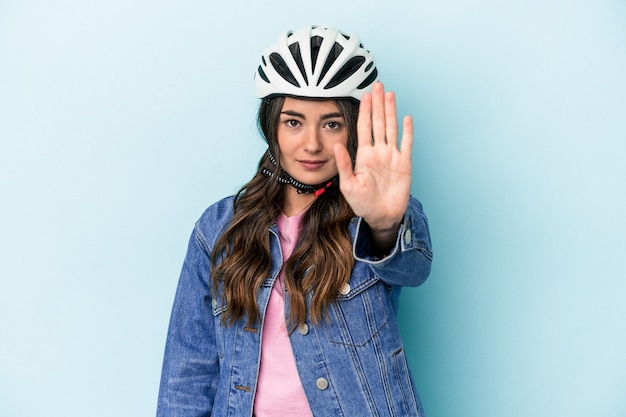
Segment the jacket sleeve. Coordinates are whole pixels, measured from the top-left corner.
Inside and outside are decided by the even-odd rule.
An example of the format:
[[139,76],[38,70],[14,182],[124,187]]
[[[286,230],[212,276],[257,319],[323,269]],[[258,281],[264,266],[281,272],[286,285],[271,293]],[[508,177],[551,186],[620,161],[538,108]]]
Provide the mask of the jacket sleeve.
[[399,229],[395,245],[389,254],[383,257],[378,257],[369,234],[369,225],[359,217],[353,249],[355,259],[369,264],[378,276],[388,285],[401,286],[417,286],[423,283],[429,275],[433,255],[427,218],[419,201],[411,197],[402,223]]
[[214,321],[212,311],[212,302],[210,285],[210,252],[197,226],[190,239],[188,249],[179,280],[170,320],[165,350],[157,408],[157,417],[189,417],[210,415],[219,377],[219,364]]

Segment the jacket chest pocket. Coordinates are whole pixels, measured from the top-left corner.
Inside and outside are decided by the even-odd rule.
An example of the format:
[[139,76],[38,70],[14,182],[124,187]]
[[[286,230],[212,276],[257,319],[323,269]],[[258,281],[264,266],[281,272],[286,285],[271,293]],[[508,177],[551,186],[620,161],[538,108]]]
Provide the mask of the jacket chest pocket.
[[330,304],[329,309],[330,323],[326,326],[329,342],[348,346],[361,347],[366,345],[382,331],[387,323],[386,301],[387,295],[386,286],[369,270],[366,279],[361,280],[351,280],[349,287],[344,287],[336,301]]

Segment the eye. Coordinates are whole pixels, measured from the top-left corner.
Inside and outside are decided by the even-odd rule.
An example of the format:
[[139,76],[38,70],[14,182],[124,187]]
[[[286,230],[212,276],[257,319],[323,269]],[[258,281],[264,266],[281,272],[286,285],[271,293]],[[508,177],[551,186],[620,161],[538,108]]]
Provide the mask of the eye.
[[295,128],[300,126],[300,122],[298,120],[294,119],[288,119],[284,121],[284,122],[286,126],[291,128]]
[[326,123],[326,127],[332,130],[336,130],[342,128],[343,126],[341,122],[337,121],[328,121],[330,122]]

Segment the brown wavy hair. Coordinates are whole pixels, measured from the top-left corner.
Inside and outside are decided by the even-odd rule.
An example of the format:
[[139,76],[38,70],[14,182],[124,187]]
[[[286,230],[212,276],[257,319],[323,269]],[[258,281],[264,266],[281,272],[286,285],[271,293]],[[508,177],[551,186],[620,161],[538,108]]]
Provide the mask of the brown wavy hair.
[[[222,281],[227,307],[222,317],[222,324],[231,325],[237,320],[247,316],[247,326],[251,327],[260,321],[260,312],[256,297],[262,284],[270,275],[272,267],[269,227],[274,224],[281,210],[287,185],[278,182],[278,176],[281,171],[277,132],[280,114],[285,97],[275,97],[261,101],[258,113],[258,127],[271,152],[276,156],[277,166],[273,166],[266,152],[261,158],[256,175],[238,191],[234,200],[234,214],[230,223],[215,244],[211,261],[213,290],[216,294]],[[302,218],[297,246],[285,265],[285,284],[290,298],[289,325],[291,331],[298,325],[304,323],[308,316],[313,323],[319,323],[331,302],[335,300],[340,288],[349,281],[354,262],[351,239],[348,227],[354,214],[336,185],[330,188],[316,199]],[[354,161],[357,147],[356,121],[358,114],[358,103],[352,100],[337,99],[336,103],[346,123],[348,134],[348,150]],[[262,173],[264,167],[275,174],[270,179]],[[308,311],[306,299],[311,296]]]

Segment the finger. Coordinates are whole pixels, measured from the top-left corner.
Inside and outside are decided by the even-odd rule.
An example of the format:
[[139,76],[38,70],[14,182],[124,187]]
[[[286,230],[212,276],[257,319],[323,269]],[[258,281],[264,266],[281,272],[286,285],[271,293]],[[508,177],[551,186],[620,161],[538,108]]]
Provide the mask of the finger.
[[374,145],[386,144],[385,133],[385,113],[384,92],[384,88],[382,82],[378,82],[373,86],[372,97],[372,123],[373,129]]
[[344,186],[349,186],[353,182],[354,178],[352,167],[352,163],[351,158],[347,149],[344,144],[335,144],[333,149],[338,172],[340,179],[340,184],[342,189],[344,189]]
[[396,108],[395,94],[392,92],[386,92],[385,95],[385,115],[386,135],[387,143],[397,149],[398,139],[398,126]]
[[403,120],[402,138],[400,151],[402,155],[403,155],[410,159],[412,150],[413,140],[413,122],[411,116],[405,116]]
[[362,96],[359,108],[359,112],[357,121],[357,125],[358,147],[372,146],[372,96],[370,93],[366,93]]

